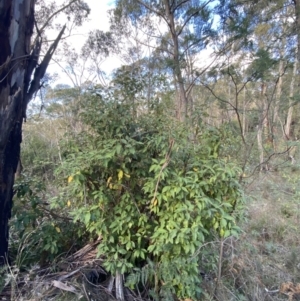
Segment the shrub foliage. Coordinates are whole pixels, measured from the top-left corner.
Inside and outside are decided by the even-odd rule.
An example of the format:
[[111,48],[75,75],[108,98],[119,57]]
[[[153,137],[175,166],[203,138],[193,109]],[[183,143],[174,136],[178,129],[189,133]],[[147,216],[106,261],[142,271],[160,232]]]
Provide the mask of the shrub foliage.
[[[105,267],[110,272],[133,273],[127,283],[132,286],[143,280],[152,281],[154,295],[176,294],[179,298],[196,296],[200,279],[199,274],[197,253],[205,241],[210,240],[216,233],[221,237],[237,234],[238,228],[234,225],[242,202],[242,196],[238,181],[239,169],[219,157],[220,137],[216,130],[183,124],[163,114],[163,110],[154,108],[152,113],[145,115],[142,111],[137,114],[130,104],[119,100],[110,93],[106,92],[100,95],[89,95],[84,98],[82,122],[87,125],[86,130],[72,139],[68,139],[65,147],[68,151],[62,167],[57,171],[67,182],[65,193],[66,206],[70,207],[74,222],[81,221],[92,236],[101,236],[99,255],[105,256]],[[145,273],[145,267],[154,266],[153,272]]]

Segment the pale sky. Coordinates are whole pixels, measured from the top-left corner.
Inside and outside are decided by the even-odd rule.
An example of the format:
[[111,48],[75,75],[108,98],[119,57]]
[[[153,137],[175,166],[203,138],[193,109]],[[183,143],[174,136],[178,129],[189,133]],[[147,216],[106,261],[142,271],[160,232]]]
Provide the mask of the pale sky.
[[106,31],[109,29],[109,25],[108,21],[107,12],[108,9],[113,7],[112,5],[112,1],[110,0],[88,0],[87,2],[91,9],[90,17],[91,21],[85,24],[84,26],[87,30],[91,28],[98,28],[104,31]]
[[[86,21],[82,26],[77,28],[72,32],[72,36],[68,38],[68,42],[71,48],[75,48],[78,54],[80,52],[81,48],[88,37],[89,32],[93,30],[98,29],[105,32],[109,30],[109,19],[107,13],[109,9],[113,8],[114,0],[86,0],[91,10],[89,17],[89,21]],[[100,69],[108,75],[115,69],[122,65],[121,59],[116,56],[107,58],[101,65]],[[55,62],[51,62],[48,68],[48,73],[52,74],[56,72],[59,76],[59,79],[53,84],[67,84],[72,85],[72,82]],[[210,56],[213,50],[208,47],[208,48],[202,51],[198,57],[199,61],[198,62],[199,66],[204,67],[211,64],[212,60]],[[62,18],[60,21],[62,24],[64,21]],[[162,24],[157,25],[161,28]],[[57,37],[57,31],[54,36]],[[64,66],[63,62],[60,63]],[[77,72],[80,73],[80,70]]]
[[[77,28],[72,32],[72,36],[68,37],[67,41],[73,49],[74,47],[79,54],[81,48],[88,37],[89,32],[93,30],[98,29],[104,31],[109,31],[109,19],[107,13],[109,9],[113,7],[114,0],[86,0],[91,10],[89,17],[89,21],[84,22],[82,26]],[[55,72],[59,75],[59,79],[54,84],[62,83],[63,84],[68,84],[72,85],[71,82],[61,70],[61,69],[55,62],[51,62],[48,68],[47,72],[50,73],[55,73]],[[120,66],[121,62],[116,57],[112,57],[105,60],[101,65],[101,69],[108,74],[116,68]],[[57,31],[52,35],[57,37]],[[63,22],[63,20],[60,21]]]
[[[89,17],[90,21],[86,22],[82,26],[77,29],[78,33],[83,34],[82,39],[76,37],[71,40],[72,44],[81,47],[87,38],[89,31],[97,29],[104,31],[104,32],[109,30],[109,19],[107,13],[109,9],[113,8],[114,2],[113,0],[86,0],[91,10]],[[114,69],[120,66],[121,62],[115,57],[109,57],[101,66],[104,72],[109,73]]]

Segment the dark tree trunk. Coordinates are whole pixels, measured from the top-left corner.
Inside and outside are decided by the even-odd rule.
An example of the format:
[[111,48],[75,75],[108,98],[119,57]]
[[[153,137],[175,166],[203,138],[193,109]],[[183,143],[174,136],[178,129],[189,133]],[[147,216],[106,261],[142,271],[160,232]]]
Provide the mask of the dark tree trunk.
[[31,45],[31,37],[33,33],[34,23],[34,8],[35,0],[0,0],[0,111],[0,266],[6,263],[8,259],[8,222],[11,215],[14,179],[14,175],[17,170],[20,154],[20,147],[22,139],[22,124],[23,120],[26,116],[26,110],[28,103],[40,87],[40,81],[43,77],[54,52],[64,32],[66,26],[63,27],[55,41],[49,48],[40,64],[38,65],[41,43],[41,38],[37,37],[35,45]]
[[0,56],[0,265],[2,265],[7,261],[8,253],[8,221],[11,215],[12,200],[13,194],[14,175],[16,171],[20,154],[20,146],[22,138],[22,124],[24,113],[26,107],[24,96],[26,92],[24,88],[24,84],[30,51],[30,42],[33,31],[34,19],[34,0],[0,0],[0,43],[1,47]]

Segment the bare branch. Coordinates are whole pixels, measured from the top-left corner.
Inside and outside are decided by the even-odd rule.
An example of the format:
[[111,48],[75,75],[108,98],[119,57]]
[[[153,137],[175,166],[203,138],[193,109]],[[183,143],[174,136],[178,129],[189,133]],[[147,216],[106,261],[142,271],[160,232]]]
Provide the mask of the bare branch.
[[[25,98],[23,110],[23,115],[25,119],[26,117],[26,109],[29,102],[32,98],[34,94],[35,93],[39,90],[40,86],[40,81],[43,77],[45,74],[47,68],[52,57],[65,30],[66,26],[65,24],[57,37],[55,41],[49,48],[44,58],[40,64],[35,70],[34,77],[30,83],[30,87],[27,88],[29,88],[24,97]],[[31,74],[27,73],[27,77],[31,79]],[[33,72],[33,70],[30,71]]]
[[195,12],[187,18],[181,27],[177,34],[179,36],[182,32],[185,27],[190,20],[195,16],[202,10],[211,2],[214,0],[209,0]]
[[56,11],[51,15],[49,17],[44,24],[39,30],[39,31],[41,34],[48,25],[53,18],[60,13],[71,6],[74,3],[78,1],[79,0],[72,0],[66,5],[61,7],[60,9]]
[[162,13],[157,10],[156,10],[152,7],[140,0],[137,0],[138,3],[146,8],[152,12],[158,15],[164,19],[167,24],[169,24],[167,19]]
[[170,9],[171,7],[173,14],[180,6],[189,1],[190,0],[184,0],[178,4],[173,8],[172,9],[173,3],[171,4]]

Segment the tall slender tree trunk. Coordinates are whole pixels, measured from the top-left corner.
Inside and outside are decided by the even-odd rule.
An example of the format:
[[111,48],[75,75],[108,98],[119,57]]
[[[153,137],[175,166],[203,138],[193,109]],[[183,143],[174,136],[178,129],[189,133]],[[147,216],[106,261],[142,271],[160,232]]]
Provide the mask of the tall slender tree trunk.
[[291,128],[293,113],[293,103],[295,80],[297,74],[298,62],[298,56],[296,52],[293,68],[293,72],[292,77],[290,84],[289,101],[289,106],[288,110],[286,123],[285,128],[285,137],[288,141],[291,137]]
[[174,50],[173,48],[173,61],[174,67],[173,67],[176,80],[178,84],[180,98],[179,96],[178,111],[178,117],[180,120],[184,120],[187,115],[188,104],[188,100],[187,93],[185,88],[184,81],[182,73],[180,66],[180,62],[179,45],[178,36],[176,30],[176,28],[173,11],[171,11],[171,7],[169,1],[170,0],[164,0],[166,14],[168,21],[168,26],[172,37]]
[[14,179],[14,175],[17,169],[20,156],[20,147],[22,139],[22,126],[23,120],[26,116],[26,108],[33,95],[40,89],[40,81],[43,77],[54,52],[67,26],[63,26],[58,36],[49,48],[40,64],[37,65],[39,57],[41,42],[40,37],[36,38],[36,42],[31,48],[31,37],[33,33],[34,23],[34,10],[35,0],[0,0],[0,96],[0,266],[4,264],[8,261],[8,222],[11,214]]
[[247,131],[246,130],[246,123],[247,125],[246,116],[246,111],[248,103],[248,101],[246,99],[246,87],[244,87],[243,96],[243,104],[242,102],[243,107],[242,124],[242,134],[244,138],[245,136]]
[[295,31],[297,35],[297,41],[298,49],[297,54],[298,62],[300,62],[300,0],[293,0],[295,7],[295,18],[296,16],[295,25],[296,29]]
[[257,136],[257,140],[259,153],[259,157],[260,171],[261,171],[267,168],[265,165],[264,160],[264,153],[263,140],[264,132],[267,127],[268,120],[267,115],[268,114],[267,110],[268,108],[266,98],[266,93],[267,87],[265,83],[263,83],[262,86],[261,96],[261,100],[263,105],[261,113],[261,115],[258,126]]
[[[293,100],[294,94],[295,79],[297,75],[298,63],[298,56],[296,51],[295,59],[293,67],[293,72],[291,81],[290,85],[289,100],[289,105],[286,122],[284,129],[284,137],[287,141],[291,139],[291,127],[293,115],[294,99]],[[296,146],[292,146],[289,150],[288,155],[291,160],[292,164],[295,164],[296,160],[295,161],[294,155],[296,150]]]
[[276,96],[274,109],[273,120],[273,124],[276,123],[276,122],[278,118],[279,107],[280,99],[282,92],[282,79],[284,68],[283,64],[283,60],[280,60],[279,65],[279,75],[276,87]]
[[[273,117],[271,129],[271,138],[273,145],[274,151],[277,152],[277,147],[276,140],[278,129],[279,111],[280,100],[282,92],[282,78],[284,71],[284,63],[282,59],[281,59],[279,63],[279,68],[278,73],[279,71],[278,79],[276,87],[275,102]],[[283,53],[281,53],[281,57],[283,57]]]

